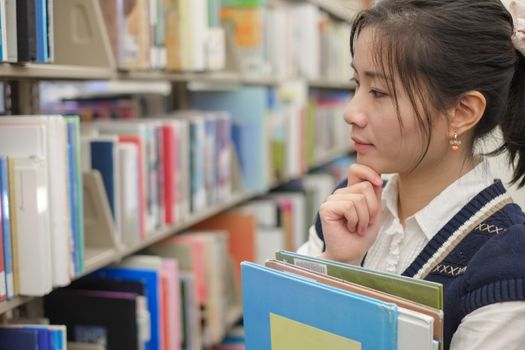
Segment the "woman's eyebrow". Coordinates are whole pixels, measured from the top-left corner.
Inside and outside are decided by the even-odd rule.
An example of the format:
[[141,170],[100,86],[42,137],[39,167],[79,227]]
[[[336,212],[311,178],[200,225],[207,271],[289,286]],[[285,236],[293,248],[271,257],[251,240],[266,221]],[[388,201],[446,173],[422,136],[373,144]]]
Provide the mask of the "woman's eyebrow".
[[[372,71],[364,71],[363,74],[368,77],[368,78],[373,79],[387,80],[392,81],[392,79],[384,74],[380,72]],[[351,66],[353,68],[357,75],[359,75],[358,71],[352,63]]]

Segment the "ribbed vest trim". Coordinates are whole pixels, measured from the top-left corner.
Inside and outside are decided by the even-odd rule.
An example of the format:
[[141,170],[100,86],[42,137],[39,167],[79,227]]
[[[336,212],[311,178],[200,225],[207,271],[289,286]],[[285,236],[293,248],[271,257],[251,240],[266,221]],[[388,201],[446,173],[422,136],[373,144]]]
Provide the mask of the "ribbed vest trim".
[[470,201],[448,222],[443,227],[427,244],[422,251],[405,271],[403,275],[421,279],[426,278],[438,264],[444,260],[457,245],[474,229],[492,215],[506,205],[512,202],[501,181],[497,180],[491,185],[483,190]]

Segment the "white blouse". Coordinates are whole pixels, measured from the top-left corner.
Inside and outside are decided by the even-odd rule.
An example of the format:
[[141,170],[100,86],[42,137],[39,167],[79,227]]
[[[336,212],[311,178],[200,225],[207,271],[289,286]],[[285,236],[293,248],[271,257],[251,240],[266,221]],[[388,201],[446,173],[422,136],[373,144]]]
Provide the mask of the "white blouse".
[[[382,201],[382,213],[380,230],[375,242],[369,250],[363,266],[378,271],[402,274],[444,224],[448,222],[454,215],[476,195],[494,181],[487,161],[483,160],[472,170],[453,183],[432,200],[428,205],[406,220],[404,229],[399,220],[397,209],[397,175],[392,176],[383,190]],[[523,348],[525,343],[525,332],[523,331],[525,323],[525,302],[506,302],[485,306],[476,310],[464,318],[453,337],[450,350],[465,350],[472,349],[483,350],[514,349]],[[309,233],[309,241],[299,248],[298,253],[313,256],[318,256],[322,253],[323,243],[316,233],[315,226],[311,226]]]

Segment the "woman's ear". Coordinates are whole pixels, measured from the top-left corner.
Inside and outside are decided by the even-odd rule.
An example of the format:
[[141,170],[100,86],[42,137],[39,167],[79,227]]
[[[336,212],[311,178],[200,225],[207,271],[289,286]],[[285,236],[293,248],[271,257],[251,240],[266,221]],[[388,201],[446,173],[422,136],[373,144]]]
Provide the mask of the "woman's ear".
[[450,133],[449,137],[453,137],[456,132],[458,136],[467,133],[475,127],[482,117],[485,111],[487,102],[485,96],[478,91],[469,91],[461,96],[454,107],[453,107],[449,116],[449,121]]

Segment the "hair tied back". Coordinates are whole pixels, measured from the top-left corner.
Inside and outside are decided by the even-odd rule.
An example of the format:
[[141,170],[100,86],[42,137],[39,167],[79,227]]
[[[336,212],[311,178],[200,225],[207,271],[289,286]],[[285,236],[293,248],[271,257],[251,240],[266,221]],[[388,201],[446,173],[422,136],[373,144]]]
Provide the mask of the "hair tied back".
[[525,5],[518,1],[514,0],[510,2],[509,10],[513,19],[514,27],[512,39],[515,49],[520,52],[522,56],[525,56]]

